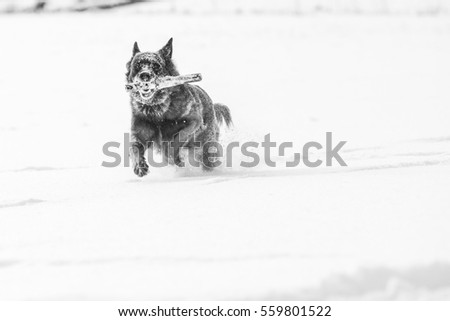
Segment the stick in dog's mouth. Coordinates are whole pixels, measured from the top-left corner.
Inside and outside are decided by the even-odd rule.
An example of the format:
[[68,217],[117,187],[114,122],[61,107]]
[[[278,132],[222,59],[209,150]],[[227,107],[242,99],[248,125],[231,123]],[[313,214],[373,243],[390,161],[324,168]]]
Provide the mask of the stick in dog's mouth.
[[139,94],[141,99],[146,101],[151,99],[155,93],[159,90],[158,85],[159,82],[156,78],[154,79],[146,82],[137,80],[131,83],[126,84],[126,87],[125,85],[127,91],[134,94],[138,93]]
[[202,79],[201,74],[191,74],[187,75],[173,76],[169,76],[158,78],[154,78],[149,81],[143,81],[137,80],[133,82],[126,84],[125,87],[126,91],[132,93],[139,93],[142,100],[148,101],[152,99],[155,93],[159,90],[185,84],[188,83],[201,81]]

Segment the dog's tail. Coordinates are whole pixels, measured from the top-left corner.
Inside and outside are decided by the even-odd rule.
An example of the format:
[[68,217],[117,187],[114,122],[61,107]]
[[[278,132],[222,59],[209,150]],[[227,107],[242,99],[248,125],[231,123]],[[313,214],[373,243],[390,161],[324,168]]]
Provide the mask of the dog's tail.
[[214,108],[219,124],[221,124],[225,122],[226,126],[229,127],[232,125],[232,121],[231,114],[229,109],[226,105],[218,103],[214,103]]

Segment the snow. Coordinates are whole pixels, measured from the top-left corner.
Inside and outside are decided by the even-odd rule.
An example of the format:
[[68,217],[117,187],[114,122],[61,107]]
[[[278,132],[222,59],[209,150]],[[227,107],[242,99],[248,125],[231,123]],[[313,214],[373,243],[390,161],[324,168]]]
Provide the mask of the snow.
[[[358,14],[362,13],[377,14],[418,14],[425,15],[448,14],[450,10],[450,0],[339,0],[335,1],[323,0],[209,0],[156,0],[132,3],[128,0],[45,0],[46,4],[44,10],[49,11],[99,10],[101,8],[120,6],[120,11],[129,11],[139,13],[152,13],[171,12],[195,14],[216,13],[244,13],[259,14],[263,13],[282,14],[305,14],[325,12]],[[0,0],[0,12],[30,11],[34,9],[39,0]]]
[[[135,299],[446,299],[450,298],[449,176],[450,172],[450,62],[450,21],[443,17],[236,16],[136,15],[118,10],[113,14],[1,16],[0,36],[4,50],[0,52],[0,133],[2,150],[0,164],[0,299],[115,299],[120,300]],[[136,39],[144,50],[157,50],[174,36],[174,57],[182,73],[203,73],[202,85],[216,101],[230,105],[236,127],[223,135],[223,142],[254,140],[260,142],[268,132],[276,142],[293,141],[299,152],[304,143],[314,140],[324,144],[325,132],[333,132],[334,141],[347,140],[341,155],[349,166],[284,168],[283,164],[290,156],[276,158],[278,167],[222,168],[209,175],[174,168],[152,169],[151,175],[139,180],[128,167],[106,168],[100,164],[108,159],[101,153],[104,142],[119,141],[129,129],[130,111],[124,85],[125,65]],[[245,159],[234,154],[235,162]]]

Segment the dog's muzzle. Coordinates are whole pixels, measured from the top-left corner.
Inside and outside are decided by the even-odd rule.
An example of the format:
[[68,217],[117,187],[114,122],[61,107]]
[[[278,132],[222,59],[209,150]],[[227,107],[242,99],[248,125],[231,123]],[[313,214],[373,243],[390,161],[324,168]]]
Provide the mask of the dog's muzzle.
[[157,78],[153,77],[153,75],[146,71],[143,71],[136,76],[134,82],[126,85],[126,90],[139,94],[142,100],[150,100],[158,89],[158,84],[159,82]]

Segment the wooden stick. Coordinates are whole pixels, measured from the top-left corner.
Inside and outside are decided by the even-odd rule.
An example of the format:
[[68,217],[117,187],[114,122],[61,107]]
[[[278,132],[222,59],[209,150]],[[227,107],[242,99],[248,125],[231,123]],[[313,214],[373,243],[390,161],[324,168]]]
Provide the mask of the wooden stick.
[[193,74],[174,76],[168,76],[159,78],[155,78],[147,82],[139,82],[141,81],[126,84],[125,87],[128,92],[133,91],[140,91],[144,90],[145,92],[149,92],[153,94],[157,91],[166,88],[168,88],[193,82],[198,82],[202,80],[202,77],[200,73],[195,73],[197,74]]

